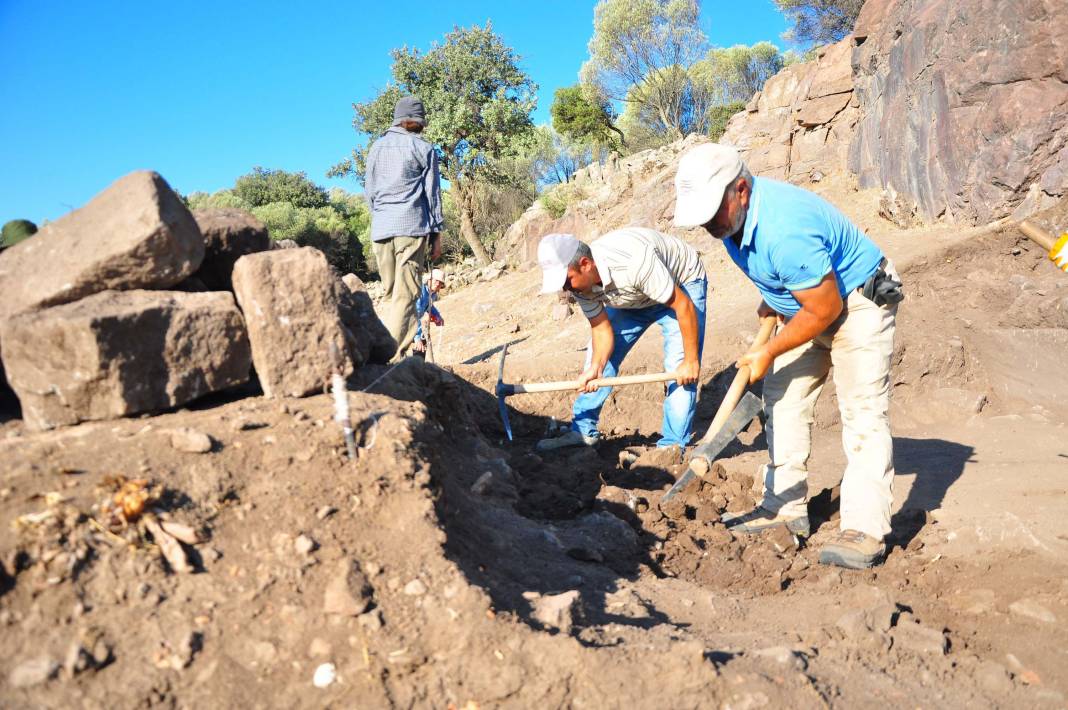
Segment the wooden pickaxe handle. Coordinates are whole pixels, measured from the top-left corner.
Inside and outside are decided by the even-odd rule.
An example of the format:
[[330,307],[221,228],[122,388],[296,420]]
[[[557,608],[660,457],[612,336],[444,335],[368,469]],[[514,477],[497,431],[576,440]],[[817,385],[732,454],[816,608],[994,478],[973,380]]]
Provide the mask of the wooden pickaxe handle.
[[[658,382],[671,381],[677,379],[677,373],[662,372],[645,374],[599,378],[590,381],[590,384],[600,387],[613,386],[620,386]],[[521,384],[508,384],[502,385],[508,390],[507,394],[529,393],[574,390],[579,387],[579,380],[570,380],[568,381],[540,382]]]
[[[749,383],[750,371],[749,367],[743,367],[738,370],[705,435],[697,444],[699,445],[707,443],[717,434],[729,417],[743,395]],[[763,346],[770,338],[777,321],[777,316],[767,316],[761,320],[760,329],[747,353],[751,353]]]
[[1056,241],[1053,235],[1030,221],[1024,220],[1019,223],[1018,228],[1025,235],[1048,252],[1052,250]]

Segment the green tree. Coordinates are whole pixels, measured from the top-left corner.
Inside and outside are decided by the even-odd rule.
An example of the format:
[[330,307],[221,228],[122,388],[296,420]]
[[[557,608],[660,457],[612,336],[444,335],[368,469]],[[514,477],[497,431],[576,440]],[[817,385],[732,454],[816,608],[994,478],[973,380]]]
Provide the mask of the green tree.
[[692,130],[693,113],[688,102],[691,86],[688,70],[706,54],[708,41],[699,24],[699,0],[600,0],[594,10],[594,33],[588,44],[589,58],[580,71],[581,82],[593,95],[639,105],[640,113],[655,121],[654,130],[680,138]]
[[329,175],[355,174],[362,181],[370,144],[391,125],[393,106],[402,95],[416,95],[423,101],[429,122],[422,135],[439,149],[442,176],[449,181],[459,217],[461,234],[479,260],[488,264],[490,256],[477,231],[475,216],[480,185],[508,183],[510,176],[501,163],[524,152],[532,138],[533,126],[530,115],[536,105],[536,85],[518,65],[519,58],[486,23],[486,27],[456,28],[426,52],[404,46],[391,52],[393,83],[368,102],[354,104],[354,128],[369,138],[355,149],[351,157],[335,166]]
[[718,141],[726,131],[727,125],[731,117],[745,109],[746,103],[741,101],[737,101],[730,103],[713,106],[709,111],[708,132],[709,137],[714,141]]
[[326,206],[329,200],[326,190],[309,180],[304,172],[288,172],[281,170],[271,170],[255,166],[252,172],[237,179],[233,190],[236,195],[253,207],[283,202],[302,208],[317,208]]
[[10,247],[26,239],[36,233],[38,230],[37,226],[31,221],[23,219],[14,219],[5,223],[0,231],[0,249]]
[[789,41],[804,46],[832,43],[840,40],[852,32],[856,20],[864,4],[864,0],[774,0],[776,6],[789,20],[792,25],[784,37]]
[[706,57],[691,70],[691,75],[699,92],[706,96],[707,106],[722,105],[740,101],[747,102],[757,92],[761,90],[766,81],[780,71],[784,65],[784,56],[774,44],[765,41],[749,46],[739,44],[728,48],[712,48]]
[[592,163],[593,150],[590,146],[569,139],[549,126],[543,125],[535,129],[536,138],[528,158],[530,172],[534,186],[541,186],[569,181],[578,170]]
[[214,193],[196,192],[190,194],[186,199],[187,206],[192,210],[215,208],[233,208],[251,211],[252,205],[240,197],[231,189],[223,189]]
[[615,124],[616,114],[610,103],[602,97],[593,95],[579,84],[556,89],[550,111],[553,129],[558,133],[572,140],[597,146],[626,147],[625,135]]

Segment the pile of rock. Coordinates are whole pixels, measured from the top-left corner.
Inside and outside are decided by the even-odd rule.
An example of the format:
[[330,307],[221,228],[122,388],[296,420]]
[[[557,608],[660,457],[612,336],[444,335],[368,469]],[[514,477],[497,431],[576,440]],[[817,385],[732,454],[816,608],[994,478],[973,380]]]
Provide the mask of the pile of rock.
[[348,286],[333,273],[322,253],[312,248],[273,250],[266,228],[256,219],[239,210],[208,210],[191,213],[159,174],[141,170],[121,178],[85,206],[42,228],[39,234],[0,254],[0,372],[19,398],[27,425],[39,429],[174,407],[204,395],[250,381],[253,363],[266,395],[300,396],[320,391],[336,367],[347,373],[369,360],[386,360],[391,354],[385,331],[369,304],[360,304]]

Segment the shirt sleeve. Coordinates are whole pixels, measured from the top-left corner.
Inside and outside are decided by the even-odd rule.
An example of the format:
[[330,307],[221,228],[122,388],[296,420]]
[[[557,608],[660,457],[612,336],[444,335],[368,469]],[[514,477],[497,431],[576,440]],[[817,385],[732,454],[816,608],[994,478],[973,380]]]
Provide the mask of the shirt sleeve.
[[421,290],[416,302],[416,315],[417,319],[422,317],[430,304],[430,299],[429,292],[425,284],[421,289]]
[[604,309],[603,305],[600,301],[585,298],[578,294],[575,295],[576,300],[586,318],[591,320],[599,315]]
[[443,210],[440,189],[440,178],[437,153],[432,146],[429,151],[425,190],[427,198],[430,218],[430,228],[432,232],[442,232],[444,225]]
[[377,154],[376,144],[373,144],[369,150],[367,156],[364,180],[364,191],[365,197],[371,210],[374,209],[375,194],[374,177],[375,166]]
[[785,238],[779,241],[769,255],[772,264],[785,289],[792,291],[805,290],[817,286],[827,274],[832,271],[830,256],[823,241],[814,235],[799,235]]

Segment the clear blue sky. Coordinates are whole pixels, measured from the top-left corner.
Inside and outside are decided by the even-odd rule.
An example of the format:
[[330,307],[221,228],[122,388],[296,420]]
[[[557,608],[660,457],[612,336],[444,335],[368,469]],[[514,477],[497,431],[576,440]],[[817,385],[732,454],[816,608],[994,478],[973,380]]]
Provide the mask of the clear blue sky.
[[[53,219],[82,204],[123,174],[142,167],[157,170],[180,192],[218,191],[255,166],[305,172],[318,183],[360,190],[356,180],[326,180],[326,169],[348,155],[357,138],[351,126],[353,101],[366,100],[389,80],[390,49],[405,44],[425,49],[456,25],[467,26],[492,20],[496,31],[519,53],[523,66],[540,86],[536,123],[548,122],[553,90],[575,82],[591,35],[594,0],[453,0],[412,4],[412,10],[398,10],[398,2],[185,1],[175,2],[0,0],[0,224],[12,218]],[[717,46],[769,40],[781,46],[786,23],[769,0],[704,0],[704,28]]]

